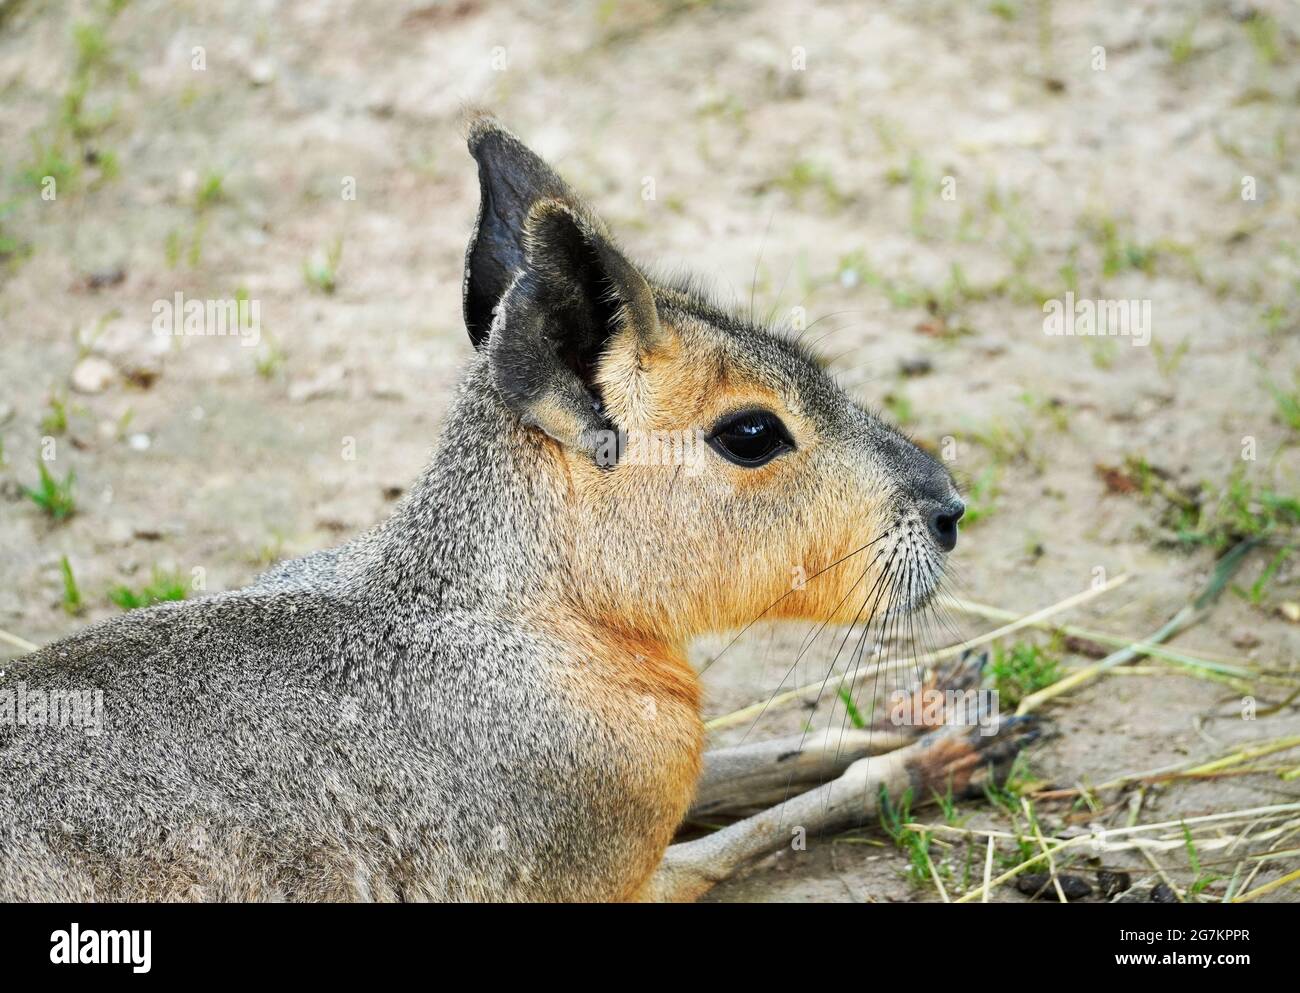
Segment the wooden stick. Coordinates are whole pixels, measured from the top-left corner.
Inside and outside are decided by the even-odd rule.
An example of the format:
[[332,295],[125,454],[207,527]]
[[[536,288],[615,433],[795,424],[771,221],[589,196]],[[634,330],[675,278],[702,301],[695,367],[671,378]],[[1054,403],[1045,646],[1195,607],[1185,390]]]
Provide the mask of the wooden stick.
[[1058,877],[1055,861],[1035,817],[1032,806],[1027,798],[1022,797],[1021,801],[1024,812],[1040,848],[1047,861],[1049,874],[1060,903],[1068,903]]
[[[1250,775],[1277,773],[1285,779],[1284,767],[1274,766],[1250,766],[1250,767],[1206,773],[1182,771],[1131,777],[1111,783],[1101,784],[1091,788],[1092,792],[1133,783],[1149,786],[1167,782],[1176,782],[1182,780],[1213,780]],[[1080,787],[1032,791],[1028,795],[1037,800],[1054,800],[1067,799],[1082,795],[1085,791]]]
[[1221,758],[1187,770],[1187,774],[1208,774],[1264,756],[1300,747],[1300,735],[1282,738],[1254,746],[1248,746]]
[[[1300,810],[1300,803],[1291,803],[1219,813],[1173,821],[1104,831],[1105,842],[1109,850],[1115,850],[1109,840],[1115,837],[1161,829],[1180,828],[1185,824],[1205,823],[1253,818],[1269,814],[1286,813]],[[996,887],[1008,881],[1046,858],[1046,852],[1033,856],[992,880],[958,898],[955,903],[968,903],[980,898],[987,887]],[[1050,850],[1056,853],[1068,849],[1083,847],[1087,843],[1096,844],[1100,839],[1095,833],[1065,840]],[[1135,846],[1142,850],[1152,846]]]
[[[990,842],[1002,840],[1018,843],[1036,841],[1032,835],[986,829],[959,827],[943,824],[927,824],[915,822],[903,825],[907,830],[965,837],[969,840],[973,837],[986,836]],[[1118,842],[1106,841],[1105,850],[1107,854],[1146,849],[1154,851],[1170,851],[1185,850],[1186,836],[1163,838],[1139,838]],[[1205,851],[1216,851],[1230,848],[1240,840],[1234,837],[1208,837],[1195,839],[1198,849]],[[1064,839],[1042,836],[1053,854],[1068,848],[1078,848],[1080,841],[1097,840],[1095,834]],[[1290,831],[1300,830],[1300,819],[1291,819],[1254,835],[1256,841],[1279,837]],[[1259,859],[1261,855],[1251,855],[1245,859]]]
[[932,859],[930,857],[928,849],[928,839],[922,839],[927,842],[925,850],[925,856],[932,880],[941,897],[943,903],[951,903],[950,898],[940,878]]
[[[1272,663],[1259,663],[1213,656],[1197,650],[1189,649],[1175,650],[1162,645],[1069,624],[1060,624],[1044,621],[1034,627],[1114,647],[1136,646],[1153,658],[1205,668],[1228,675],[1249,679],[1259,675],[1250,667],[1273,669],[1284,668]],[[1012,620],[1018,616],[1013,611],[948,596],[940,599],[940,604],[968,614],[996,621]]]
[[[1267,755],[1300,747],[1300,736],[1289,736],[1239,748],[1236,752],[1193,766],[1194,759],[1155,769],[1125,775],[1091,787],[1093,791],[1112,789],[1132,783],[1150,784],[1184,779],[1213,779],[1229,776],[1246,775],[1261,772],[1279,772],[1279,767],[1255,766],[1247,768],[1230,768]],[[1063,799],[1078,795],[1083,791],[1080,787],[1033,792],[1034,797],[1040,799]],[[1289,774],[1282,771],[1282,779],[1287,779]]]
[[990,888],[989,883],[991,877],[995,844],[994,836],[990,835],[987,844],[984,874],[983,896],[981,902],[986,903],[989,901]]
[[1247,902],[1290,883],[1295,882],[1300,882],[1300,868],[1289,874],[1234,898],[1233,903],[1242,903]]
[[1134,643],[1113,653],[1095,664],[1076,671],[1039,691],[1023,698],[1016,712],[1017,716],[1028,714],[1050,700],[1089,681],[1109,669],[1147,654],[1138,644],[1161,643],[1200,620],[1209,610],[1228,581],[1240,566],[1248,553],[1258,542],[1254,539],[1247,539],[1237,545],[1221,559],[1206,589],[1191,603],[1185,605],[1161,627],[1141,643]]
[[5,641],[26,652],[35,652],[41,647],[20,637],[0,629],[0,641]]

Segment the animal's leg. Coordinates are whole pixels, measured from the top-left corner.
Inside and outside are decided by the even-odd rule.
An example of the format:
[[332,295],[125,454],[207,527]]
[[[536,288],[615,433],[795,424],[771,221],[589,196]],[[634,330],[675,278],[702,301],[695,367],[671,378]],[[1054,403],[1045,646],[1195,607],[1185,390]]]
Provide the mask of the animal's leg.
[[[883,754],[906,746],[934,727],[920,724],[900,725],[892,722],[887,708],[868,728],[832,728],[815,734],[797,735],[713,750],[704,754],[704,767],[687,820],[716,815],[743,816],[771,806],[839,777],[854,762],[866,756]],[[988,654],[976,656],[969,653],[953,666],[928,673],[924,683],[915,690],[911,714],[925,713],[924,694],[933,691],[966,691],[978,687]],[[944,711],[940,723],[955,723],[953,714]]]
[[837,778],[854,762],[867,756],[891,752],[915,740],[915,736],[895,729],[830,729],[815,734],[797,735],[714,750],[706,753],[695,799],[687,816],[687,821],[724,815],[737,816],[764,809]]
[[940,795],[966,796],[980,793],[989,778],[1003,776],[1020,750],[1041,736],[1041,724],[1032,716],[1003,719],[995,734],[982,734],[980,728],[945,728],[891,753],[859,759],[834,781],[700,839],[670,846],[661,864],[641,895],[644,899],[666,901],[693,900],[743,866],[789,845],[796,832],[822,834],[856,827],[877,816],[881,789],[897,800],[909,789],[918,802]]

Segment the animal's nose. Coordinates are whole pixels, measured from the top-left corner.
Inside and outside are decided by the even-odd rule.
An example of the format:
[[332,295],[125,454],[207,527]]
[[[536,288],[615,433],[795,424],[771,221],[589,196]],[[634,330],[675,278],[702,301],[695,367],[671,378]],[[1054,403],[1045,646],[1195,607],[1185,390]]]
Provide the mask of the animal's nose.
[[959,499],[955,499],[933,506],[928,517],[928,524],[930,531],[941,548],[946,552],[953,551],[957,541],[957,525],[965,510],[965,504]]

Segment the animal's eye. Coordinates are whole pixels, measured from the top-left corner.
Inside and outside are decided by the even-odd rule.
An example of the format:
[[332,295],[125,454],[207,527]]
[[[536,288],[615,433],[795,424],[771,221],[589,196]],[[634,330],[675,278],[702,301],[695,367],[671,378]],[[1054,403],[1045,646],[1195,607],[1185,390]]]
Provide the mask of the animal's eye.
[[794,448],[793,441],[780,419],[770,412],[759,410],[729,415],[717,424],[708,437],[709,444],[722,456],[735,464],[751,468],[763,465],[782,452]]

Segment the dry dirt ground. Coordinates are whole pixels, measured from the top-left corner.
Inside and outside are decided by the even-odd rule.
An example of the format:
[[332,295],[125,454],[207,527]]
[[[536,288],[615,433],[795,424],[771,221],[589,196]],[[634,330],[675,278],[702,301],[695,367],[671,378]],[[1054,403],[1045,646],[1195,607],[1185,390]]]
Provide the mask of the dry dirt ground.
[[[1097,784],[1300,734],[1300,709],[1285,701],[1300,652],[1298,509],[1300,459],[1299,177],[1300,15],[1294,2],[718,2],[146,2],[0,0],[0,629],[40,643],[119,610],[108,592],[174,580],[195,595],[242,585],[275,560],[338,542],[383,516],[421,468],[469,347],[459,314],[462,259],[478,189],[454,119],[464,101],[483,103],[561,168],[640,260],[697,269],[742,306],[803,324],[842,382],[947,456],[973,507],[955,557],[959,595],[1023,615],[1126,572],[1129,582],[1056,619],[1126,637],[1147,636],[1204,588],[1220,555],[1243,536],[1261,539],[1210,615],[1172,644],[1237,668],[1236,682],[1214,682],[1167,659],[1093,681],[1046,707],[1062,734],[1034,753],[1023,789]],[[968,889],[984,843],[868,829],[783,854],[714,892],[718,900],[936,900],[925,854],[951,897]],[[1088,803],[1040,799],[1035,808],[1046,832],[1170,820],[1300,801],[1294,749],[1248,760],[1248,774],[1099,791]],[[1109,856],[1144,891],[1165,876],[1185,899],[1219,899],[1280,880],[1298,866],[1294,807],[1280,819],[1195,823],[1199,839],[1259,834],[1263,841],[1205,847],[1194,868],[1185,846]],[[786,677],[806,632],[753,629],[705,674],[709,717],[823,677],[838,639],[824,635]],[[180,292],[197,299],[246,297],[260,306],[261,339],[154,337],[153,305]],[[1046,335],[1043,300],[1149,300],[1151,339]],[[721,742],[843,724],[847,718],[832,686],[716,736]],[[1086,646],[1027,629],[1000,641],[1004,653],[1033,643],[1067,669],[1091,662]],[[56,486],[71,474],[75,514],[60,521],[30,498],[42,459]],[[968,826],[1029,830],[982,800],[959,805],[952,818]],[[996,621],[956,613],[921,640],[946,643],[993,629]],[[1297,900],[1294,882],[1259,899]],[[82,603],[67,602],[65,557]],[[1258,699],[1257,719],[1242,720],[1244,695]],[[869,646],[905,656],[911,642]],[[726,641],[698,646],[700,664]],[[994,899],[1025,899],[1004,885]]]

